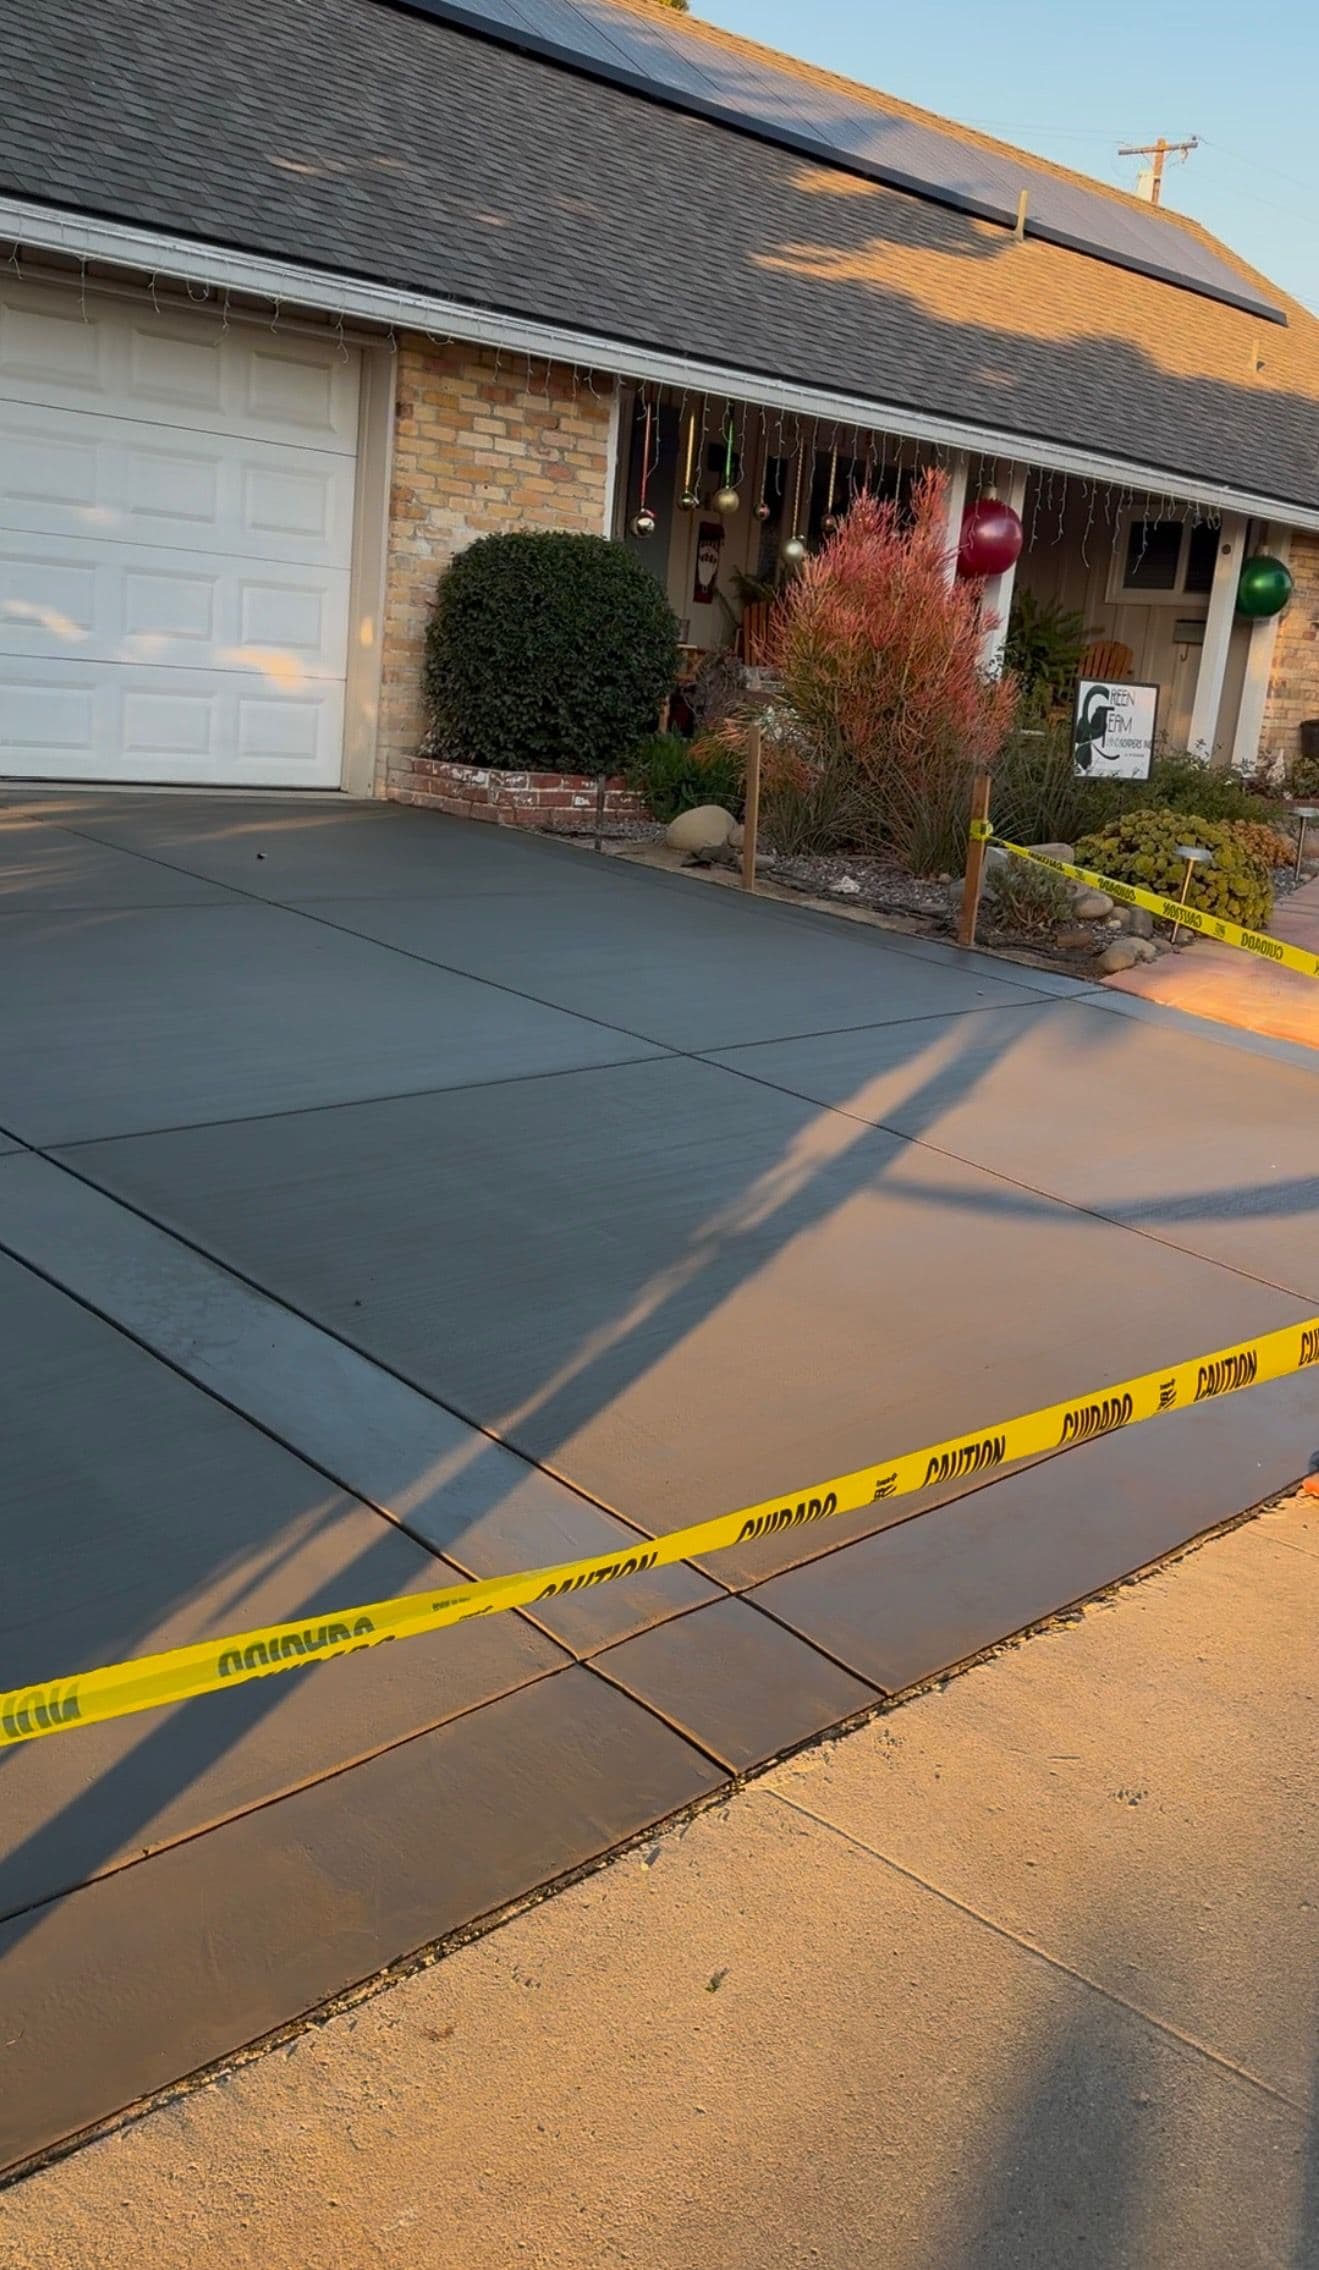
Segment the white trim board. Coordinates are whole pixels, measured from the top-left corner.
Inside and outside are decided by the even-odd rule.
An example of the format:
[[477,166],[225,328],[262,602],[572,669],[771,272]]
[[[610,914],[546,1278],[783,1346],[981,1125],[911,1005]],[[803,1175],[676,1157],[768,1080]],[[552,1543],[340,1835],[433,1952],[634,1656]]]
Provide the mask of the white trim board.
[[140,273],[265,298],[280,306],[317,310],[356,321],[478,343],[679,389],[710,392],[735,400],[1071,475],[1319,532],[1319,510],[1044,440],[930,415],[903,406],[805,386],[459,302],[6,197],[0,197],[0,239],[25,249],[128,268]]

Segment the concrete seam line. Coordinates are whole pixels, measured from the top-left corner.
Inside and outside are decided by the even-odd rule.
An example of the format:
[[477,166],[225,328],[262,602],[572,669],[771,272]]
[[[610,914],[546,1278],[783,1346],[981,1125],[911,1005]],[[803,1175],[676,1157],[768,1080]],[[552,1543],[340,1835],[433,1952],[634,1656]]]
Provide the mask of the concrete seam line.
[[763,1792],[791,1811],[809,1819],[873,1861],[922,1890],[1032,1958],[1067,1977],[1201,2057],[1235,2079],[1248,2084],[1303,2119],[1307,2109],[1281,2089],[1192,2034],[1125,1997],[1082,1970],[887,1855],[854,1832],[762,1782]]
[[480,1580],[428,1596],[413,1594],[345,1607],[321,1624],[301,1618],[188,1644],[160,1653],[25,1685],[0,1695],[0,1743],[24,1741],[216,1691],[399,1638],[413,1637],[479,1616],[508,1611],[739,1545],[779,1531],[829,1520],[857,1509],[1086,1442],[1319,1364],[1319,1316],[998,1423],[993,1433],[979,1429],[821,1482],[785,1503],[773,1498],[658,1535],[622,1557],[617,1550]]

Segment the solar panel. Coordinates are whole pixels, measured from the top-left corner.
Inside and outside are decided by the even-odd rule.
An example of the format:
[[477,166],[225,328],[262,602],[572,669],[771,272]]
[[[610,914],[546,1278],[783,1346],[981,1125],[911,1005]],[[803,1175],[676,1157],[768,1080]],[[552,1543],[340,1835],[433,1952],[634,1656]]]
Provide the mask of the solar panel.
[[402,0],[405,6],[663,102],[968,214],[1013,226],[1022,190],[1028,194],[1027,233],[1280,323],[1287,318],[1220,257],[1151,207],[1137,207],[1034,168],[1029,156],[982,148],[883,107],[882,98],[811,82],[774,60],[720,47],[659,6],[651,19],[603,0]]

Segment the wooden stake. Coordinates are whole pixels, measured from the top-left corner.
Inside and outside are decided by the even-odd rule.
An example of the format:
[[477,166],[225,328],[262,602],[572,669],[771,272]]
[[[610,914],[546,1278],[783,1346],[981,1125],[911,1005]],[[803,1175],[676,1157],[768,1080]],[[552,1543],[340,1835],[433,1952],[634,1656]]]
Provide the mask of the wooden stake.
[[[961,947],[973,947],[976,939],[976,928],[987,846],[984,839],[974,835],[969,839],[963,892],[956,940]],[[973,821],[989,821],[991,777],[987,770],[978,769],[973,778],[971,802],[971,817]]]
[[751,726],[747,756],[742,857],[742,886],[745,891],[755,892],[757,843],[758,833],[762,746],[762,728],[758,722]]

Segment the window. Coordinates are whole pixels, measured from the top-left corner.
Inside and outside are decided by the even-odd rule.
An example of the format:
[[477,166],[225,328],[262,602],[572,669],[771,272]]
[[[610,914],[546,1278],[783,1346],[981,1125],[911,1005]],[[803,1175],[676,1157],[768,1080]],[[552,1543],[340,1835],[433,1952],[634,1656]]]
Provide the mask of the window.
[[1130,591],[1176,592],[1181,562],[1183,527],[1179,522],[1132,519],[1128,531],[1124,587]]
[[1153,603],[1174,602],[1184,597],[1208,596],[1211,591],[1221,537],[1219,525],[1209,521],[1195,523],[1174,519],[1149,519],[1134,515],[1127,523],[1124,548],[1116,553],[1109,593],[1110,600],[1142,600]]
[[1202,523],[1191,528],[1181,589],[1188,593],[1207,594],[1211,591],[1221,532],[1218,525]]

